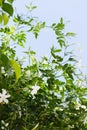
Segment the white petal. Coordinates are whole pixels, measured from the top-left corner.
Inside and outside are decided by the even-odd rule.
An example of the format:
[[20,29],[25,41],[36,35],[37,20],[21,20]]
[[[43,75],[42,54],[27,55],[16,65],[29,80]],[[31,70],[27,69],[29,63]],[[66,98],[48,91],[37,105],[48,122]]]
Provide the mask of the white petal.
[[81,105],[81,108],[86,109],[86,106],[85,105]]
[[33,90],[31,92],[32,96],[33,95],[37,93],[37,91]]
[[6,95],[5,94],[8,92],[4,89],[2,89],[2,94]]
[[31,88],[35,90],[39,90],[40,88],[40,86],[32,86]]
[[7,105],[8,101],[7,99],[6,99],[3,100]]
[[1,126],[1,129],[4,130],[6,128],[3,126]]
[[0,103],[4,102],[3,101],[1,97],[0,99]]
[[2,93],[0,93],[0,98],[2,95]]
[[6,97],[4,98],[9,98],[11,96],[8,94],[4,96]]
[[33,89],[36,87],[34,86],[30,87]]
[[10,123],[6,123],[5,126],[7,127],[9,124]]
[[1,123],[4,124],[5,124],[4,120],[1,120]]

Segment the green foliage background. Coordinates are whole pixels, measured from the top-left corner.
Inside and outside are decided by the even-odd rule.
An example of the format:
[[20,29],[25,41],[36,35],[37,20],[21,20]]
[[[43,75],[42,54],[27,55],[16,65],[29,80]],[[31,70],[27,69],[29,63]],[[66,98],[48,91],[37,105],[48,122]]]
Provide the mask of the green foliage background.
[[[72,32],[65,32],[65,25],[63,20],[61,17],[58,23],[54,23],[48,27],[45,22],[39,22],[35,17],[31,17],[22,15],[18,14],[13,14],[15,11],[12,6],[13,0],[0,0],[0,10],[1,8],[0,17],[0,24],[1,22],[0,29],[0,94],[2,91],[2,89],[6,89],[6,91],[12,96],[7,100],[9,100],[9,104],[0,103],[0,129],[9,130],[87,130],[87,93],[86,80],[82,74],[76,66],[77,62],[73,53],[71,50],[71,43],[68,43],[67,40],[76,35]],[[44,28],[51,28],[55,34],[58,43],[56,47],[52,46],[50,50],[50,58],[44,56],[39,62],[35,56],[36,53],[32,50],[26,50],[25,54],[29,57],[28,62],[30,64],[23,67],[24,61],[22,61],[17,57],[15,47],[19,45],[23,48],[28,37],[28,33],[32,32],[37,40],[40,30]],[[31,90],[32,92],[32,86],[39,86],[40,88],[36,94],[32,95]],[[36,7],[31,4],[25,7],[29,10],[28,11],[32,12]],[[8,24],[9,23],[10,18],[12,19],[13,27]]]

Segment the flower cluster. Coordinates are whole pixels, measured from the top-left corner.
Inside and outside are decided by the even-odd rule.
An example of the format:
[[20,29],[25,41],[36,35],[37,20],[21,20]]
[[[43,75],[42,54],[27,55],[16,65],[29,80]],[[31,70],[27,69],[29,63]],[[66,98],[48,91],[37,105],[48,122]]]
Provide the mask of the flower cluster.
[[33,97],[36,93],[37,95],[37,92],[40,88],[40,86],[35,86],[37,85],[31,87],[32,90],[31,93]]
[[1,120],[1,125],[2,123],[1,130],[7,130],[7,128],[9,125],[9,123],[7,123],[3,120]]
[[8,103],[8,99],[10,96],[5,89],[2,89],[2,93],[0,93],[0,102],[1,104],[5,104],[6,103],[7,104]]
[[86,123],[87,125],[87,116],[86,116],[83,122],[85,126]]
[[81,103],[77,103],[76,106],[76,110],[79,110],[81,108],[85,110],[86,110],[86,106],[84,105],[79,104]]

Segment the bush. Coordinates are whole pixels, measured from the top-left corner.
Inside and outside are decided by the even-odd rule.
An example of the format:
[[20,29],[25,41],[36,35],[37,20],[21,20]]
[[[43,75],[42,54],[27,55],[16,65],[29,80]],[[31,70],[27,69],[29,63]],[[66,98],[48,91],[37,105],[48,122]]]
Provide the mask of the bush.
[[[38,22],[33,18],[28,17],[22,16],[18,15],[13,17],[13,26],[8,25],[6,21],[6,26],[3,25],[0,29],[0,35],[1,35],[0,39],[1,44],[0,45],[0,125],[0,129],[9,130],[67,130],[87,130],[87,99],[86,94],[87,96],[86,80],[82,74],[78,70],[77,65],[76,67],[77,62],[71,50],[71,44],[67,42],[68,38],[75,35],[74,33],[70,32],[64,32],[65,26],[64,22],[62,18],[60,20],[57,24],[53,23],[50,27],[55,34],[58,42],[57,46],[52,46],[50,50],[50,58],[44,56],[39,62],[35,56],[35,52],[29,49],[29,50],[25,52],[29,58],[29,65],[23,66],[23,59],[21,62],[16,55],[16,51],[15,46],[19,44],[20,46],[24,47],[24,43],[26,43],[27,35],[30,31],[34,34],[35,38],[39,38],[38,37],[40,30],[47,27],[45,22]],[[9,14],[9,10],[2,8],[7,13]],[[12,10],[13,10],[12,4],[10,3]],[[32,10],[35,8],[32,6]],[[21,28],[22,26],[23,24],[23,28]],[[13,47],[11,46],[13,43]],[[27,25],[27,30],[26,28]]]

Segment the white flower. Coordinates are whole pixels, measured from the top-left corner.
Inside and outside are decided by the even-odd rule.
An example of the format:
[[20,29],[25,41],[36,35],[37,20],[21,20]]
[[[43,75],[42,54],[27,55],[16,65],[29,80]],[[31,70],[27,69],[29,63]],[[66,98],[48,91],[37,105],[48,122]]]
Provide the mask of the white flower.
[[81,105],[81,108],[86,109],[86,106],[85,105]]
[[74,128],[74,125],[68,125],[68,128]]
[[39,70],[38,75],[40,78],[42,75],[42,74]]
[[5,72],[5,71],[4,67],[1,67],[1,71],[3,75]]
[[81,103],[77,103],[76,106],[76,110],[79,110],[81,108],[86,110],[86,106],[84,105],[79,104]]
[[30,70],[27,70],[26,73],[26,77],[29,77],[30,75]]
[[5,89],[2,89],[2,93],[0,93],[0,103],[6,103],[7,104],[8,103],[8,99],[6,99],[10,97],[10,96]]
[[75,107],[77,111],[78,110],[79,110],[81,106],[80,102],[79,104],[78,102]]
[[1,128],[2,130],[6,130],[7,126],[8,128],[9,123],[7,123],[3,120],[1,120],[1,124],[2,124]]
[[83,125],[87,124],[87,117],[85,117],[83,124],[85,124]]
[[37,85],[31,87],[32,89],[31,93],[33,97],[36,93],[37,95],[37,92],[40,88],[40,86],[35,86]]

